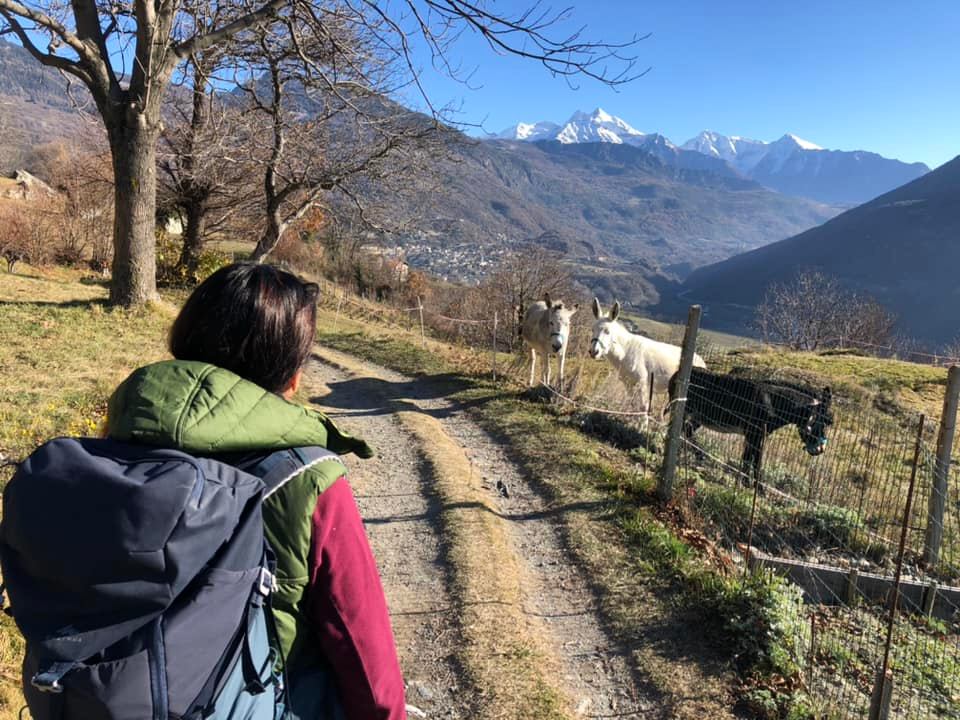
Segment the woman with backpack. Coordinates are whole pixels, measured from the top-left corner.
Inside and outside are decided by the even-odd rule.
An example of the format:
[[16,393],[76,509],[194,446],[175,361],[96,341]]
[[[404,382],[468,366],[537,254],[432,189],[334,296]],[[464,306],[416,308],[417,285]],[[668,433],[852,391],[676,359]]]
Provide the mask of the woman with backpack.
[[382,586],[343,464],[333,453],[305,455],[298,449],[311,446],[370,458],[373,450],[364,442],[340,432],[324,415],[289,401],[297,391],[315,339],[317,286],[270,265],[239,263],[219,269],[193,291],[171,327],[169,346],[174,359],[141,368],[116,389],[109,406],[108,435],[111,439],[164,446],[250,469],[262,460],[274,467],[258,468],[258,472],[286,473],[283,484],[262,503],[265,534],[277,558],[276,585],[272,600],[281,649],[286,662],[291,718],[404,719],[404,689]]

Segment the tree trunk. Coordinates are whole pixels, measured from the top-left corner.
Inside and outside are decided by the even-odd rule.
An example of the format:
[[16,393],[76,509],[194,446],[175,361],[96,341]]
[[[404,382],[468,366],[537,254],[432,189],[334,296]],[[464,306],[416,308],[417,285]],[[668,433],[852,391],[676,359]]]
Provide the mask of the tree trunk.
[[114,121],[107,123],[115,180],[114,248],[110,301],[114,304],[128,307],[142,304],[158,298],[156,287],[155,227],[156,223],[156,148],[159,131],[157,121],[152,122],[142,113],[129,109],[119,111]]
[[206,200],[194,198],[187,203],[186,212],[186,225],[184,229],[183,246],[179,263],[183,267],[192,273],[197,269],[205,241],[205,229],[207,217]]
[[251,256],[251,260],[258,263],[265,262],[266,258],[276,247],[280,241],[287,224],[280,221],[279,216],[279,211],[273,210],[267,211],[267,225]]

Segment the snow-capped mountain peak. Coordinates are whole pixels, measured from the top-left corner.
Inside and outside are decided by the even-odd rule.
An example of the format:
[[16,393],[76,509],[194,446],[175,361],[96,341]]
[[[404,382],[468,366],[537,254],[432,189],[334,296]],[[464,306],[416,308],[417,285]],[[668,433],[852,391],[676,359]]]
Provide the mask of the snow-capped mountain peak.
[[547,121],[542,121],[535,123],[520,123],[504,130],[496,136],[500,139],[504,139],[528,141],[551,139],[560,126],[555,123]]
[[597,108],[591,113],[579,111],[573,113],[567,121],[561,125],[548,121],[533,123],[521,123],[506,129],[497,135],[497,139],[505,139],[526,141],[555,140],[565,144],[596,142],[639,144],[647,135],[634,128],[622,119],[608,113],[601,108]]
[[607,142],[619,144],[625,142],[633,144],[638,140],[644,137],[645,133],[637,130],[620,118],[611,115],[600,108],[589,114],[579,111],[575,112],[560,129],[556,134],[555,139],[564,144],[588,142]]
[[803,139],[791,133],[787,133],[777,142],[789,142],[804,150],[823,150],[823,148],[809,141]]
[[757,164],[766,153],[771,144],[739,136],[727,136],[713,131],[705,130],[682,145],[682,149],[695,151],[724,160],[742,172],[748,170]]

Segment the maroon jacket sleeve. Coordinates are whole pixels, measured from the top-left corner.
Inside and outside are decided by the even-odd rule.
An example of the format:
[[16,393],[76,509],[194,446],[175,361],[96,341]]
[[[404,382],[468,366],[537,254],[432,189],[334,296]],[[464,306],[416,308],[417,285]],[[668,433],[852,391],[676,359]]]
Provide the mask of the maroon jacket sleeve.
[[348,720],[402,720],[406,718],[404,688],[382,585],[355,500],[346,478],[342,477],[318,497],[313,517],[310,580],[306,595],[308,615],[325,655],[332,665]]

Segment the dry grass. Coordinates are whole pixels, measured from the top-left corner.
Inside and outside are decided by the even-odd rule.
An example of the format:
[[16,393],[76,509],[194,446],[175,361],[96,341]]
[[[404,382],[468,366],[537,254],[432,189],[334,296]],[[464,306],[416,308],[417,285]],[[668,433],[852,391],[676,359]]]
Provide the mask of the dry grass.
[[98,286],[88,286],[62,279],[4,275],[0,281],[0,452],[14,459],[22,458],[42,441],[61,434],[97,434],[103,421],[107,397],[114,386],[135,367],[165,356],[165,334],[174,312],[171,306],[159,305],[136,311],[113,310],[105,306],[105,290]]

